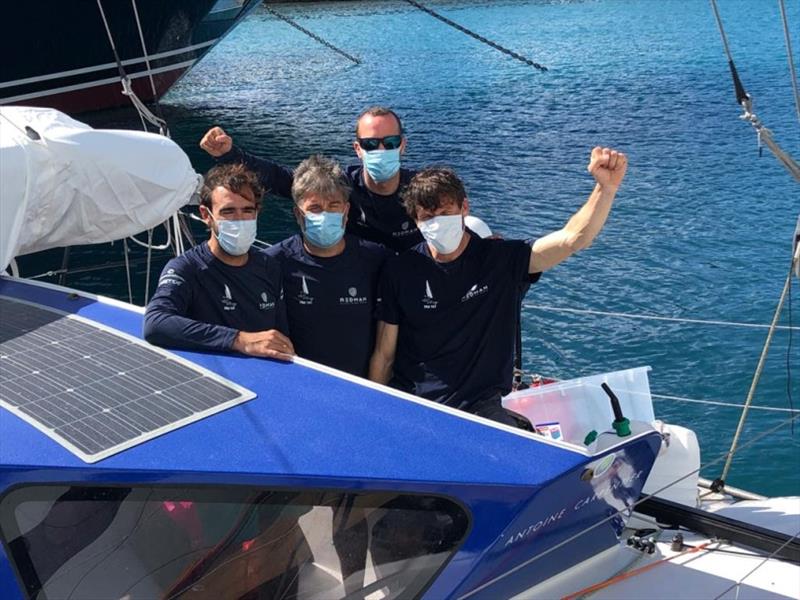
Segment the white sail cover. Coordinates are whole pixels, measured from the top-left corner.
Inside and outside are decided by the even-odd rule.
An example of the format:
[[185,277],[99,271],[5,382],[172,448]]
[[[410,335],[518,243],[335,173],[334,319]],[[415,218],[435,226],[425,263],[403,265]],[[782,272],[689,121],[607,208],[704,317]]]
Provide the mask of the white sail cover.
[[[172,141],[162,136],[143,132],[116,130],[96,130],[55,110],[24,107],[0,107],[0,270],[4,270],[14,257],[55,247],[113,241],[150,229],[165,221],[179,208],[189,202],[200,181],[185,153]],[[38,141],[25,134],[27,126],[41,137]]]

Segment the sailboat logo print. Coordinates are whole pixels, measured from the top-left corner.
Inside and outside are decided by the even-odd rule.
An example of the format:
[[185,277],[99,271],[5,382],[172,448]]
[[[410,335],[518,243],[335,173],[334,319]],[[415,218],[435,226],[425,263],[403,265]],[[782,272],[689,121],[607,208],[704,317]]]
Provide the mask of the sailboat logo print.
[[224,284],[224,292],[223,296],[221,300],[223,306],[223,310],[228,311],[232,311],[237,308],[237,304],[234,300],[231,293],[230,289],[227,284]]
[[305,275],[300,275],[301,283],[300,290],[296,297],[298,303],[302,305],[312,305],[314,300],[314,299],[310,292],[307,280]]
[[270,300],[269,296],[265,291],[260,294],[261,301],[259,304],[259,309],[264,310],[269,310],[275,308],[275,302]]
[[424,309],[435,309],[438,305],[438,301],[434,298],[429,281],[426,278],[425,285],[425,295],[422,299],[422,305]]

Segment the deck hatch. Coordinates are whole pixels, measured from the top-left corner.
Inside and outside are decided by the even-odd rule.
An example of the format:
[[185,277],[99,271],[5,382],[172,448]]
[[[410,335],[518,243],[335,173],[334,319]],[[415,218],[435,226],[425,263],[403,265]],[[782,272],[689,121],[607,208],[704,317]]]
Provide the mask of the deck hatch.
[[95,462],[150,439],[255,397],[254,393],[172,354],[88,320],[37,304],[0,296],[0,404],[56,441],[86,462]]

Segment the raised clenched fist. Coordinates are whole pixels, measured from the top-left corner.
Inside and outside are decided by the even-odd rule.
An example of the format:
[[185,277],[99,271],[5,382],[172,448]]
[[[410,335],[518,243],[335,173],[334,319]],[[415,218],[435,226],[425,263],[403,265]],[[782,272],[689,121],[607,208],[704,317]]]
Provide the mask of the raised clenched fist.
[[598,184],[603,187],[618,188],[624,178],[627,168],[627,158],[625,154],[609,148],[601,147],[595,147],[592,151],[588,170],[595,179]]
[[200,141],[200,147],[213,157],[219,157],[231,151],[233,145],[232,138],[220,127],[216,126],[209,129]]

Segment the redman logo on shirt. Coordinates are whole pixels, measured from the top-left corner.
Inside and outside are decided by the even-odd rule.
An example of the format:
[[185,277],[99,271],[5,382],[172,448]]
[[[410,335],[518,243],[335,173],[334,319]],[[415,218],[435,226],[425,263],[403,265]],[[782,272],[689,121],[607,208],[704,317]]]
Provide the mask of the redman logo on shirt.
[[469,289],[461,299],[462,303],[484,294],[488,292],[488,285],[484,285],[479,287],[477,283]]
[[411,223],[407,221],[401,224],[401,231],[396,231],[392,232],[392,237],[402,237],[415,234],[417,230],[415,227],[411,227]]
[[361,305],[365,304],[369,301],[366,296],[359,296],[358,291],[356,287],[349,287],[347,296],[341,296],[339,299],[339,305]]

